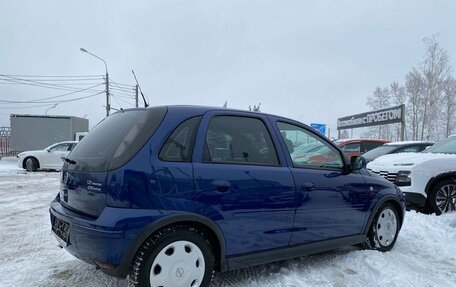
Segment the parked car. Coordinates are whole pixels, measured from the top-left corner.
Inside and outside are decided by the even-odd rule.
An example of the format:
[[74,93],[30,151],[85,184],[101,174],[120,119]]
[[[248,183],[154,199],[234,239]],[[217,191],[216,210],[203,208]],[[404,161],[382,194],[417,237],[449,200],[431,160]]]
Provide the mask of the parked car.
[[420,152],[433,145],[435,142],[425,141],[402,141],[396,142],[387,143],[364,153],[363,156],[366,160],[367,164],[380,156],[388,154],[401,153],[415,153]]
[[[132,109],[120,111],[109,116],[93,129],[68,156],[62,171],[60,192],[50,206],[51,227],[58,241],[68,252],[80,259],[97,266],[106,273],[118,277],[129,277],[130,286],[208,286],[215,271],[223,271],[281,260],[355,244],[382,251],[389,251],[395,244],[405,213],[405,198],[396,186],[366,171],[364,158],[354,157],[348,162],[340,150],[327,139],[311,128],[293,120],[266,114],[218,108],[183,106],[167,106],[144,109]],[[333,154],[328,162],[293,161],[291,149],[299,143],[323,145]]]
[[368,164],[368,169],[375,173],[380,175],[399,186],[406,196],[408,208],[429,212],[434,212],[438,215],[448,212],[456,211],[456,134],[436,144],[420,153],[410,154],[411,153],[385,155],[378,158]]
[[25,151],[17,155],[18,161],[18,167],[23,168],[31,172],[35,171],[39,169],[44,170],[46,169],[51,170],[60,170],[63,165],[63,160],[70,152],[78,142],[76,141],[67,141],[56,143],[42,150]]
[[357,155],[361,155],[368,151],[380,146],[381,146],[386,143],[389,143],[389,141],[378,139],[348,139],[344,140],[339,140],[335,141],[335,142],[344,153],[349,157],[355,156]]

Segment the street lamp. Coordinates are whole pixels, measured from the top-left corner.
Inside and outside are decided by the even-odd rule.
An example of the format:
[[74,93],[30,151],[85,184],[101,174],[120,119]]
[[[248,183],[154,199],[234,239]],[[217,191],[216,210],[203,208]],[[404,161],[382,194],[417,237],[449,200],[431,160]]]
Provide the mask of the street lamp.
[[106,79],[106,116],[109,116],[110,109],[109,96],[109,78],[107,65],[106,61],[94,54],[90,52],[83,48],[80,48],[80,51],[88,54],[102,61],[103,61],[104,65],[105,65]]

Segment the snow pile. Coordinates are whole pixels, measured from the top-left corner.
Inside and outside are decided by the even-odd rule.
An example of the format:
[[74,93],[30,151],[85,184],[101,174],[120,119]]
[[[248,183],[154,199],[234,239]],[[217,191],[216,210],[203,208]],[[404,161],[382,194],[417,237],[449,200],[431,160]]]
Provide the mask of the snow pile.
[[[444,215],[439,217],[408,212],[396,246],[392,251],[384,253],[351,247],[292,260],[224,273],[216,274],[212,286],[239,287],[256,287],[341,286],[443,286],[456,286],[456,213]],[[16,167],[15,158],[7,159],[3,158],[0,163],[0,286],[26,286],[80,287],[127,286],[126,280],[112,278],[70,255],[65,251],[57,247],[57,243],[50,230],[48,207],[59,189],[58,173],[44,172],[29,173]]]

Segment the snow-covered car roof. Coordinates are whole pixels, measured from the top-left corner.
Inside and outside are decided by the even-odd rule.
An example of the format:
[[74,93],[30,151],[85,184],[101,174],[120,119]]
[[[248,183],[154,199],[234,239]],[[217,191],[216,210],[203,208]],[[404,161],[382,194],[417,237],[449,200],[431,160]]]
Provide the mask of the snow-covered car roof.
[[396,142],[392,142],[383,144],[386,145],[399,146],[401,145],[418,144],[433,144],[436,142],[428,141],[400,141]]

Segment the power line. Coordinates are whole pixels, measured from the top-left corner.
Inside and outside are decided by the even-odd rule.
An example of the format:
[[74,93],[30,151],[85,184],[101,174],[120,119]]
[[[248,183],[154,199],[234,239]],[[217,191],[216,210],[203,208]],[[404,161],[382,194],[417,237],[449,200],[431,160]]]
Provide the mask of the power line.
[[[63,97],[70,95],[87,90],[91,89],[98,86],[103,85],[103,83],[84,89],[81,89],[77,91],[75,91],[68,93],[50,97],[43,98],[35,100],[27,101],[16,101],[0,100],[0,103],[4,103],[8,104],[15,103],[13,104],[30,103],[54,103],[52,102],[43,102],[43,100],[47,100],[52,99]],[[105,91],[101,91],[97,94],[103,93]]]
[[45,78],[45,77],[50,78],[80,78],[84,77],[91,78],[95,77],[104,78],[104,75],[72,75],[68,76],[56,75],[17,75],[9,74],[11,75],[4,74],[0,74],[0,76],[23,77],[22,78],[30,77]]
[[129,96],[127,91],[126,91],[122,88],[116,83],[112,81],[109,82],[111,83],[118,87],[125,95]]
[[25,107],[0,107],[0,109],[25,109],[32,108],[41,107],[50,106],[49,104],[46,104],[42,105],[29,106]]
[[0,79],[1,80],[25,85],[29,85],[42,87],[54,89],[67,90],[77,90],[77,88],[66,85],[64,85],[52,84],[34,80],[30,80],[9,76],[2,76],[7,78],[9,79]]
[[19,109],[26,108],[41,107],[48,106],[51,104],[59,104],[64,103],[71,102],[88,98],[96,96],[100,94],[102,94],[105,92],[101,92],[90,95],[76,98],[66,100],[51,102],[40,102],[43,103],[47,103],[43,105],[30,106],[26,107],[0,107],[0,109]]

